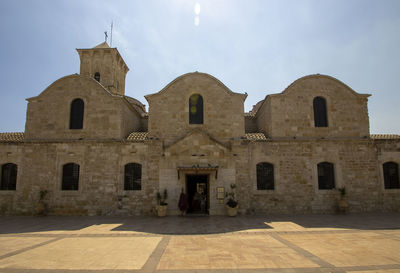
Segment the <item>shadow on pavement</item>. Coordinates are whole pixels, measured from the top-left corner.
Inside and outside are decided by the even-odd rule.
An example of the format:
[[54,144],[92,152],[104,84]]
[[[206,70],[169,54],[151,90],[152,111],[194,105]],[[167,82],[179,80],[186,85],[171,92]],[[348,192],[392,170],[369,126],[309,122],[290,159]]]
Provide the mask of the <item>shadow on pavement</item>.
[[[96,232],[111,234],[123,231],[142,232],[152,234],[213,234],[249,230],[263,231],[272,230],[276,223],[288,223],[295,227],[297,225],[303,228],[337,228],[367,230],[388,229],[400,229],[400,213],[366,213],[364,214],[334,215],[258,215],[231,217],[225,216],[169,216],[165,217],[141,216],[136,217],[88,216],[49,216],[45,217],[11,216],[4,216],[0,217],[0,234],[14,234],[18,233],[68,231],[75,232],[90,227],[97,228],[95,226],[111,224],[116,225],[109,230],[105,229]],[[92,232],[88,229],[88,233]]]

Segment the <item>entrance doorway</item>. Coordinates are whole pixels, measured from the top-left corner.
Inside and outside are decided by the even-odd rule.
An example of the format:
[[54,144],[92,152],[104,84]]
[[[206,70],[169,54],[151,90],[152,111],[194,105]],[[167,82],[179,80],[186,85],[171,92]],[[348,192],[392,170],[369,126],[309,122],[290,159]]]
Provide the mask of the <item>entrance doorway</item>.
[[186,186],[189,204],[188,213],[199,214],[209,214],[209,194],[208,175],[186,175]]

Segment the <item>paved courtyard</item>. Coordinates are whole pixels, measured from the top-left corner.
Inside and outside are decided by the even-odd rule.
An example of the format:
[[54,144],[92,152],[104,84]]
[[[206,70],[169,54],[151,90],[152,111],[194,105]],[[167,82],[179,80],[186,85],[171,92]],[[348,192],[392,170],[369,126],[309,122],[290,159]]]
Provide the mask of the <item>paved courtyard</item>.
[[234,218],[220,216],[204,217],[65,217],[0,217],[0,272],[186,272],[360,272],[371,272],[389,273],[400,272],[400,213],[395,213],[381,214],[270,216],[242,216]]

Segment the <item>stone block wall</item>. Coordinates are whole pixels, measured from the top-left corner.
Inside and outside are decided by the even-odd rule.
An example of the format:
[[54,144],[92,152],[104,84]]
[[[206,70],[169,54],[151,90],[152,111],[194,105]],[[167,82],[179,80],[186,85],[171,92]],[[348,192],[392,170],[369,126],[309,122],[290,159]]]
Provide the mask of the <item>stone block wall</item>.
[[[78,75],[71,75],[57,81],[50,86],[38,96],[33,98],[28,99],[27,118],[26,122],[25,137],[26,140],[47,140],[51,139],[55,140],[84,139],[121,139],[127,136],[129,130],[141,126],[132,110],[127,109],[122,97],[113,95],[106,90],[96,80]],[[78,97],[84,101],[84,110],[83,129],[69,129],[71,102]]]
[[[351,212],[386,211],[400,211],[400,190],[384,190],[382,163],[389,161],[400,162],[400,141],[346,140],[285,140],[261,142],[251,142],[247,140],[235,140],[226,148],[202,133],[197,133],[169,146],[164,146],[161,140],[151,140],[143,142],[111,141],[84,141],[21,143],[0,143],[0,165],[7,163],[18,164],[17,191],[0,191],[0,214],[17,214],[30,215],[34,214],[40,190],[49,190],[46,201],[49,205],[51,215],[153,215],[157,200],[156,195],[158,191],[168,190],[169,215],[179,214],[178,205],[179,195],[182,188],[186,191],[186,175],[203,174],[208,176],[210,209],[210,215],[225,215],[225,204],[217,200],[217,187],[225,187],[225,192],[229,191],[230,184],[235,183],[237,187],[236,191],[241,214],[265,213],[269,214],[312,213],[334,213],[337,209],[337,202],[340,196],[337,190],[318,190],[317,164],[326,161],[334,164],[335,188],[345,187]],[[62,166],[67,163],[80,164],[79,191],[61,191]],[[275,190],[257,190],[256,165],[261,162],[268,162],[274,165]],[[124,166],[129,163],[137,163],[142,165],[142,189],[138,191],[124,191]],[[218,173],[214,170],[181,170],[178,176],[178,167],[195,165],[208,166],[218,166]]]
[[400,167],[400,140],[375,140],[374,143],[376,147],[377,157],[377,161],[376,163],[378,171],[377,175],[380,182],[382,180],[381,187],[383,194],[383,210],[390,211],[400,211],[400,189],[385,189],[383,183],[384,179],[383,170],[383,164],[387,162],[396,162]]
[[[234,93],[224,86],[221,82],[209,75],[201,73],[190,73],[178,78],[158,93],[146,96],[149,103],[149,122],[148,126],[149,136],[162,139],[168,144],[183,136],[194,129],[200,128],[214,137],[224,142],[228,142],[232,138],[244,136],[244,104],[245,94]],[[196,93],[200,94],[203,98],[204,112],[204,123],[200,125],[198,124],[189,124],[189,99],[191,95]]]
[[259,132],[263,132],[265,134],[269,137],[271,136],[271,100],[268,95],[267,97],[261,104],[256,114],[256,119],[257,125]]
[[[257,116],[259,129],[264,132],[269,136],[273,138],[295,137],[299,138],[306,137],[334,137],[338,138],[349,137],[369,137],[369,122],[367,106],[367,99],[369,95],[358,94],[342,83],[335,79],[327,76],[317,75],[312,75],[300,79],[296,81],[283,92],[279,94],[269,95],[258,111]],[[318,96],[325,98],[327,106],[327,111],[328,127],[315,127],[314,122],[313,99]]]
[[[0,164],[11,162],[18,165],[17,184],[17,191],[0,191],[0,206],[2,214],[24,214],[29,215],[34,214],[41,190],[47,190],[46,202],[49,204],[50,214],[61,215],[142,215],[151,214],[156,201],[155,197],[156,185],[148,183],[151,177],[148,159],[148,146],[142,143],[104,142],[71,142],[67,143],[34,143],[15,145],[0,145]],[[124,166],[128,163],[138,163],[142,165],[142,189],[138,191],[124,191]],[[61,191],[62,173],[62,166],[67,163],[75,163],[80,165],[79,182],[79,191]]]
[[135,109],[127,103],[121,100],[121,123],[122,121],[121,128],[121,134],[122,138],[126,138],[130,133],[140,131],[144,131],[144,120]]
[[[237,173],[249,174],[238,181],[244,201],[240,202],[246,206],[241,208],[247,213],[334,213],[337,209],[337,202],[340,196],[338,190],[318,190],[318,181],[317,164],[326,161],[334,164],[335,188],[346,187],[347,196],[350,206],[350,211],[354,212],[371,211],[379,211],[383,209],[382,204],[386,202],[383,198],[382,187],[383,180],[378,179],[378,172],[375,148],[370,140],[350,141],[340,141],[318,140],[316,141],[273,141],[265,143],[253,143],[249,144],[250,159],[246,165],[244,158],[238,159],[243,162],[237,165]],[[266,162],[274,164],[275,190],[257,190],[256,165],[261,162]]]
[[[229,147],[221,145],[204,132],[200,131],[196,131],[188,135],[184,138],[170,145],[164,147],[163,155],[160,164],[159,186],[161,190],[168,189],[169,195],[168,206],[169,214],[175,215],[180,213],[178,208],[179,196],[182,189],[187,192],[186,176],[195,174],[200,175],[206,175],[208,178],[210,215],[217,215],[225,214],[225,205],[217,200],[217,187],[223,187],[228,190],[230,184],[235,182],[235,165]],[[217,170],[198,170],[194,169],[180,170],[178,175],[178,168],[187,166],[201,166],[205,167],[212,166],[217,167]]]
[[95,72],[100,73],[100,82],[106,89],[115,94],[121,95],[125,95],[125,78],[128,71],[129,70],[127,66],[116,48],[93,48],[91,49],[79,49],[77,50],[79,54],[81,63],[80,68],[80,74],[90,78],[94,78]]
[[24,190],[19,182],[24,172],[24,170],[20,167],[24,158],[22,155],[24,151],[24,145],[18,144],[12,144],[14,145],[6,144],[0,144],[0,165],[8,163],[12,163],[18,166],[17,178],[16,191],[10,191],[0,190],[0,215],[9,214],[14,214],[19,205],[18,203],[19,199],[22,199],[22,202],[26,202],[30,194],[31,190]]
[[253,116],[245,116],[245,133],[256,133],[261,132],[258,129],[257,123],[257,119]]

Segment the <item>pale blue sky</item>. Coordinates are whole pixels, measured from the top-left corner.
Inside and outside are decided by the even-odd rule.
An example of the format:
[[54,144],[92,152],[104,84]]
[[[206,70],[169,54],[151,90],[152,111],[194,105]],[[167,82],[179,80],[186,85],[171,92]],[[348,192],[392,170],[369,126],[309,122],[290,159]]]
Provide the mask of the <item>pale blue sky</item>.
[[[369,109],[371,133],[391,133],[400,134],[400,94],[399,90],[400,52],[400,1],[336,0],[295,1],[241,0],[177,0],[115,1],[1,0],[0,5],[0,32],[1,36],[0,65],[1,84],[0,101],[0,132],[24,131],[27,98],[38,95],[50,84],[62,76],[79,72],[79,56],[74,49],[92,47],[104,41],[104,31],[109,30],[111,21],[114,20],[113,46],[117,47],[130,69],[126,81],[126,94],[146,103],[144,95],[157,92],[178,76],[188,72],[198,71],[208,73],[218,78],[234,92],[248,93],[244,110],[249,111],[253,105],[268,94],[281,92],[291,83],[302,76],[318,73],[332,76],[342,81],[358,92],[373,94],[369,99]],[[194,25],[196,15],[194,9],[196,3],[200,3],[199,26]]]

